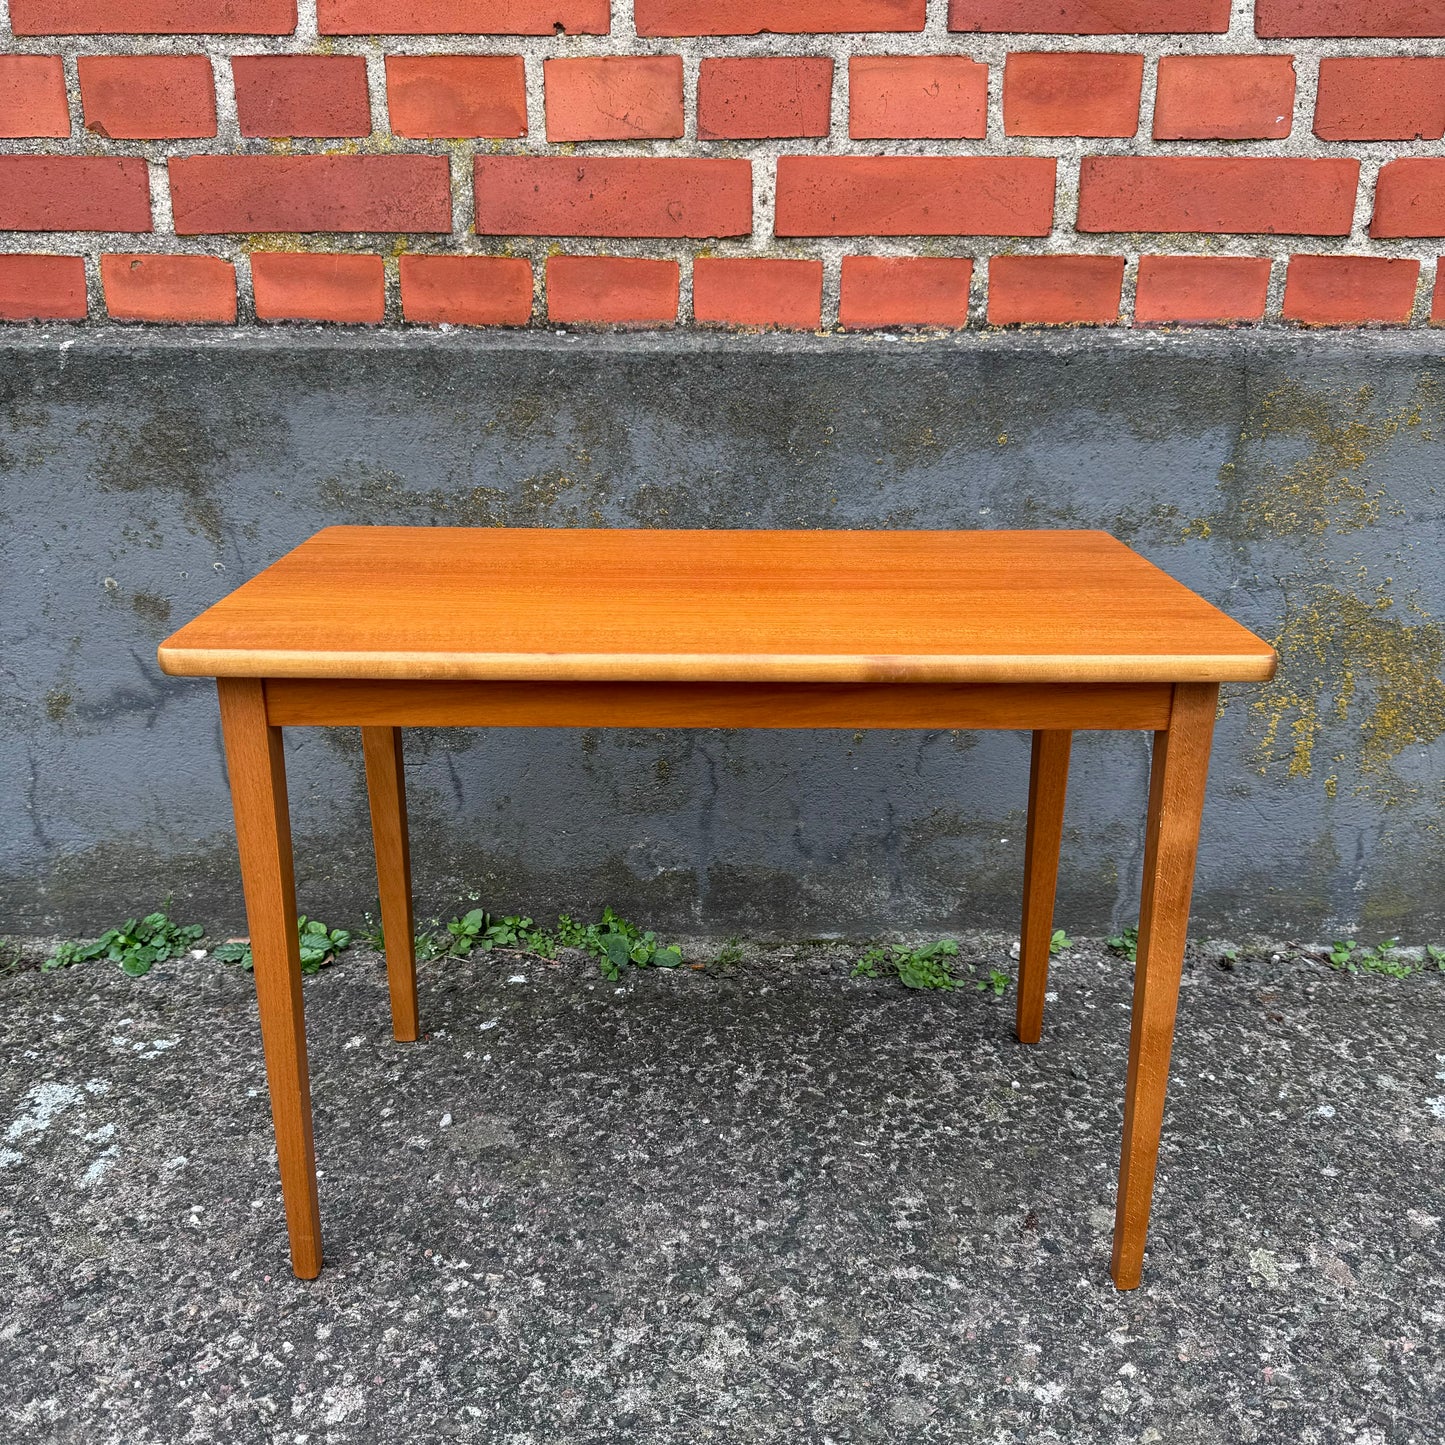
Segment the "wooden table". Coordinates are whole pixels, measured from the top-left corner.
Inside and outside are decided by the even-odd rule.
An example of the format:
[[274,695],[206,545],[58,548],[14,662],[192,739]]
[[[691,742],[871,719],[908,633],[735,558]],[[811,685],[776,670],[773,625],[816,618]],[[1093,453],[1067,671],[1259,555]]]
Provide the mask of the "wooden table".
[[360,726],[369,791],[394,1031],[399,1041],[418,1038],[411,893],[400,730],[406,726],[1028,729],[1033,732],[1017,1021],[1020,1042],[1040,1039],[1072,731],[1149,729],[1154,737],[1112,1274],[1120,1290],[1139,1285],[1219,684],[1271,678],[1276,658],[1269,646],[1107,534],[1096,532],[841,532],[550,530],[335,527],[320,532],[174,634],[158,650],[164,672],[217,678],[293,1271],[314,1278],[322,1261],[283,743],[286,726]]

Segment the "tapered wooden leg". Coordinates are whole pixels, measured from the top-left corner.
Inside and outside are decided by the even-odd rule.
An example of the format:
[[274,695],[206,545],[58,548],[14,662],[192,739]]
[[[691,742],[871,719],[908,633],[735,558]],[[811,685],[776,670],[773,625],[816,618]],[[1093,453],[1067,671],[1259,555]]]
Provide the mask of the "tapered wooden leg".
[[1033,733],[1028,809],[1023,911],[1017,1014],[1017,1037],[1023,1043],[1037,1043],[1041,1037],[1042,1015],[1048,975],[1072,733],[1068,731],[1042,730]]
[[291,840],[281,729],[267,725],[262,681],[221,678],[218,687],[270,1096],[293,1268],[299,1278],[315,1278],[322,1262],[310,1091],[303,1011]]
[[415,1042],[419,1029],[414,952],[414,929],[401,731],[395,727],[365,727],[361,728],[377,867],[382,922],[395,1039]]
[[1124,1291],[1140,1284],[1165,1099],[1169,1064],[1218,693],[1217,684],[1176,685],[1169,728],[1154,735],[1143,886],[1138,936],[1122,1150],[1111,1271],[1116,1286]]

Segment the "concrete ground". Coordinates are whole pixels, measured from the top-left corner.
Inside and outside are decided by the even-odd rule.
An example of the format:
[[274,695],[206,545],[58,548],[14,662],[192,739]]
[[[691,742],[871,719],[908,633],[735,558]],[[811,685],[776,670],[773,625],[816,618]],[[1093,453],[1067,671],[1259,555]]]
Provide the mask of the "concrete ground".
[[[250,978],[207,958],[164,965],[140,981],[96,965],[0,980],[0,1212],[6,1260],[0,1318],[0,1438],[12,1442],[586,1442],[1097,1442],[1439,1445],[1445,1430],[1445,977],[1345,977],[1308,958],[1190,958],[1144,1289],[1120,1296],[1106,1277],[1128,1026],[1129,964],[1085,946],[1057,963],[1043,1046],[1024,1050],[1011,1038],[1012,995],[911,993],[895,983],[850,980],[842,949],[810,946],[609,984],[576,955],[555,964],[498,954],[422,967],[424,1043],[391,1042],[380,961],[360,949],[306,984],[327,1266],[312,1284],[289,1276]],[[964,953],[1006,962],[1002,944],[974,938]]]

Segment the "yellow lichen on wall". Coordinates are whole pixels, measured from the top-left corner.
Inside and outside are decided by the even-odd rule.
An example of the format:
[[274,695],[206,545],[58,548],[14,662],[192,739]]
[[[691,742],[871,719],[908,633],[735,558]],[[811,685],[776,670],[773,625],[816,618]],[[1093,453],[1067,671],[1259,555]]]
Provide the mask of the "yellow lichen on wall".
[[[1274,537],[1349,533],[1377,523],[1386,497],[1385,489],[1371,486],[1365,477],[1372,456],[1405,431],[1424,441],[1434,440],[1430,424],[1440,413],[1442,398],[1432,373],[1422,375],[1410,404],[1380,412],[1373,387],[1326,390],[1291,381],[1265,394],[1253,408],[1240,436],[1241,448],[1278,439],[1300,438],[1305,446],[1304,455],[1287,462],[1266,461],[1250,470],[1255,485],[1239,496],[1236,526],[1245,536]],[[1236,484],[1240,465],[1234,460],[1223,467],[1220,480],[1227,488]]]
[[1264,728],[1255,755],[1262,773],[1287,745],[1289,776],[1310,777],[1315,750],[1327,728],[1344,725],[1358,733],[1358,764],[1362,789],[1381,802],[1396,801],[1414,791],[1395,771],[1392,764],[1408,747],[1429,745],[1445,733],[1445,629],[1426,617],[1414,624],[1399,616],[1393,599],[1383,595],[1370,602],[1325,583],[1312,588],[1305,603],[1291,603],[1275,645],[1281,657],[1277,678],[1262,690],[1251,706]]

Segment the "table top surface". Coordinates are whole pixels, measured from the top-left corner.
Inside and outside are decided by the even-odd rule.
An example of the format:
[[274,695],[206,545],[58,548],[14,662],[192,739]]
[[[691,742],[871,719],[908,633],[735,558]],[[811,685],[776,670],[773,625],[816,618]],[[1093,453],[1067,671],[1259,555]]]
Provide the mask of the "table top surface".
[[710,531],[351,527],[325,528],[179,630],[158,648],[162,670],[177,675],[314,678],[742,682],[1213,682],[1266,680],[1275,672],[1270,646],[1108,534],[1094,531]]

